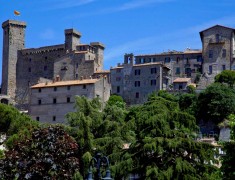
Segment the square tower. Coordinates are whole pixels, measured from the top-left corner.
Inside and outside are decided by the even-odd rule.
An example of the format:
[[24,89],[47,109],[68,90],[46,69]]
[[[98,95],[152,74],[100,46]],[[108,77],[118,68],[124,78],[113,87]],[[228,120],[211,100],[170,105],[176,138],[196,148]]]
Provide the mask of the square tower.
[[4,94],[8,95],[12,98],[15,98],[16,84],[16,68],[18,57],[18,50],[24,49],[25,45],[25,32],[26,24],[27,23],[13,20],[8,20],[4,22],[3,22],[2,26],[3,30],[3,47],[2,68],[2,94]]

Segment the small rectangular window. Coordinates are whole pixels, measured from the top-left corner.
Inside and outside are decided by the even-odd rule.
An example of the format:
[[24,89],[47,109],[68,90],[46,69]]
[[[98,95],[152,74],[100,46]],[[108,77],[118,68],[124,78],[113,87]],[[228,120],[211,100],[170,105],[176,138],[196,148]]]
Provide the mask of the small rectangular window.
[[180,74],[180,67],[176,67],[176,71],[175,74]]
[[140,81],[135,81],[135,87],[140,87]]
[[29,72],[31,72],[31,68],[29,66],[28,71]]
[[226,65],[222,65],[222,70],[226,70]]
[[38,92],[41,93],[41,88],[40,89],[39,87]]
[[213,50],[209,50],[209,58],[213,58]]
[[213,71],[212,66],[211,64],[209,67],[209,74],[212,74]]
[[139,98],[139,92],[136,92],[136,98]]
[[47,66],[44,66],[44,71],[47,71]]
[[67,103],[70,103],[70,97],[67,97]]
[[120,93],[120,86],[117,86],[117,93]]
[[86,85],[84,83],[83,88],[84,89],[86,89]]
[[56,121],[56,116],[53,116],[53,121]]
[[151,80],[151,86],[157,85],[156,84],[156,79],[152,79],[154,80]]
[[226,56],[226,49],[223,49],[222,53],[222,57],[225,58]]
[[120,73],[121,71],[121,69],[119,67],[117,70],[116,68],[116,73]]
[[41,105],[41,99],[38,100],[38,105]]
[[55,98],[53,98],[53,104],[56,104],[57,103],[57,99]]
[[57,87],[54,87],[54,91],[57,91]]
[[121,77],[116,77],[116,81],[121,81]]
[[71,88],[71,86],[67,86],[67,90],[70,90]]
[[156,74],[157,73],[157,69],[155,68],[151,68],[151,74]]
[[177,57],[176,62],[178,64],[180,60],[180,57]]
[[166,57],[165,59],[165,63],[169,63],[171,61],[170,57]]
[[40,117],[36,117],[36,120],[39,121],[40,119]]
[[76,73],[75,78],[78,79],[78,74],[77,75]]
[[135,75],[140,75],[140,69],[136,69],[135,71]]

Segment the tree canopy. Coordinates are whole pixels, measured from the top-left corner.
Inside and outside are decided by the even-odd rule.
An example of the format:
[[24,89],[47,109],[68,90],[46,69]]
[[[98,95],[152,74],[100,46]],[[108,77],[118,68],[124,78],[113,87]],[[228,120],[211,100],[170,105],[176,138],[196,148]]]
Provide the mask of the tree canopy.
[[117,174],[122,174],[128,176],[128,173],[137,174],[143,179],[201,179],[206,177],[209,179],[210,175],[218,170],[211,163],[211,161],[215,162],[213,147],[208,144],[202,143],[195,141],[194,133],[197,129],[195,118],[187,113],[179,111],[179,107],[175,106],[175,102],[171,102],[160,97],[152,97],[143,105],[131,108],[127,116],[127,120],[132,121],[135,127],[136,140],[130,146],[130,148],[123,153],[120,163],[116,168]]
[[198,117],[199,119],[210,120],[217,124],[222,121],[229,115],[235,112],[235,91],[232,89],[222,84],[218,83],[214,83],[207,87],[204,91],[199,94],[198,101]]
[[215,76],[215,82],[228,84],[230,87],[233,87],[235,83],[235,71],[231,70],[225,70]]
[[50,126],[50,127],[35,129],[29,137],[24,137],[24,140],[15,141],[12,148],[5,152],[5,158],[0,161],[0,179],[72,179],[77,172],[79,175],[79,158],[77,153],[78,147],[76,141],[65,132],[62,127],[58,126]]

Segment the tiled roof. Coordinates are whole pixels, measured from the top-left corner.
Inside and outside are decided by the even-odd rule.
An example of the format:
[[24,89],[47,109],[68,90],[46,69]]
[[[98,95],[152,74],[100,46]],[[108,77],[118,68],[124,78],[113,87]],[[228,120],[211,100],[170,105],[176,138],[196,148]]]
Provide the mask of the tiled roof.
[[79,54],[88,53],[88,51],[75,51],[75,54]]
[[156,65],[161,65],[163,63],[159,62],[152,62],[150,63],[136,64],[132,65],[135,67],[143,66]]
[[81,85],[84,84],[93,84],[100,80],[101,79],[85,79],[83,80],[78,80],[62,81],[52,82],[44,83],[40,83],[30,87],[33,89],[40,88],[54,87],[65,86]]
[[163,56],[170,55],[185,54],[193,54],[202,53],[202,50],[186,50],[184,51],[170,51],[161,53],[151,54],[144,54],[134,56],[136,57],[143,57],[158,56]]
[[177,78],[172,82],[175,83],[187,82],[191,80],[191,78]]
[[114,69],[122,69],[124,67],[122,66],[118,66],[116,67],[110,68],[111,70]]
[[98,73],[110,73],[110,70],[99,70],[101,71],[96,71],[95,74]]

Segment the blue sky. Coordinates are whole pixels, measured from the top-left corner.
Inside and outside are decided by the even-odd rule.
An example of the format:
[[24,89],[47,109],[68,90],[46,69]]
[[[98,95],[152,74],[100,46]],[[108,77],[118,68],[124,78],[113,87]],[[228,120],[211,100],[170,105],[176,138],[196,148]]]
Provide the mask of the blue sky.
[[[64,43],[64,29],[73,27],[82,33],[81,43],[88,43],[94,41],[99,41],[106,45],[104,63],[104,68],[109,70],[110,66],[114,66],[119,62],[123,62],[123,54],[128,53],[140,54],[159,53],[170,50],[183,50],[188,47],[193,48],[201,48],[201,43],[199,33],[200,31],[216,24],[219,24],[235,28],[235,0],[0,0],[0,23],[10,18],[27,22],[26,35],[26,48],[37,47]],[[18,17],[14,17],[13,10],[19,10],[22,14]],[[2,57],[2,32],[0,38],[0,57]]]

